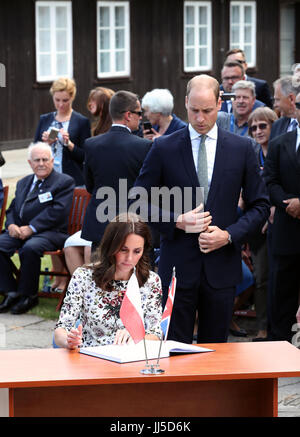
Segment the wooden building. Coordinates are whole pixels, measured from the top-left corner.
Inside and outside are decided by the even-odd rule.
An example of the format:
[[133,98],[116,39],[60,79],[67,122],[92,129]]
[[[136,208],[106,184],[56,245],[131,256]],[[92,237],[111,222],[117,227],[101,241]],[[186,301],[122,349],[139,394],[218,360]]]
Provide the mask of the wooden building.
[[106,86],[115,90],[124,89],[136,92],[140,97],[153,88],[168,88],[174,96],[175,102],[174,112],[182,118],[186,118],[184,103],[186,82],[195,74],[208,73],[219,79],[225,52],[231,47],[242,46],[246,51],[250,74],[267,80],[272,91],[272,82],[282,74],[290,73],[291,65],[300,60],[300,37],[296,22],[300,23],[300,2],[280,0],[235,1],[227,0],[194,1],[190,0],[109,0],[105,1],[89,0],[0,0],[0,98],[1,106],[0,129],[0,148],[5,149],[27,146],[33,138],[40,114],[54,110],[49,90],[52,81],[59,76],[73,76],[77,84],[77,94],[73,108],[88,116],[86,101],[90,90],[96,86]]

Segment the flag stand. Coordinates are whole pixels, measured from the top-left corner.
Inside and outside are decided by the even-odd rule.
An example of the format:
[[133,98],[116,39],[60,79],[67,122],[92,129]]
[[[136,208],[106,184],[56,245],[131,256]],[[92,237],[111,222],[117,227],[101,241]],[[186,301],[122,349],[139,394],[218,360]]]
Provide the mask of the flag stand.
[[162,338],[160,344],[158,357],[157,362],[156,364],[149,364],[147,356],[145,337],[143,340],[144,341],[144,345],[146,360],[145,368],[140,371],[140,373],[145,374],[161,374],[165,372],[165,370],[159,368],[159,362],[161,350],[162,342]]

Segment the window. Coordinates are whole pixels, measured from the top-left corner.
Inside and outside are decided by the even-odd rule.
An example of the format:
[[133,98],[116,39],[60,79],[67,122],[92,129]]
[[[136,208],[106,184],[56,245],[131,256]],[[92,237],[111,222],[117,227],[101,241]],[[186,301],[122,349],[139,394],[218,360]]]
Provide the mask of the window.
[[212,27],[211,6],[211,2],[197,1],[184,1],[184,71],[189,72],[210,70],[212,67]]
[[73,73],[72,35],[72,14],[71,1],[36,1],[36,74],[38,82],[52,81],[61,76],[72,77]]
[[97,1],[97,70],[98,78],[127,76],[130,76],[130,37],[129,2],[113,1]]
[[254,67],[256,64],[256,1],[232,1],[230,5],[230,49],[239,48],[244,50],[247,63],[249,67]]

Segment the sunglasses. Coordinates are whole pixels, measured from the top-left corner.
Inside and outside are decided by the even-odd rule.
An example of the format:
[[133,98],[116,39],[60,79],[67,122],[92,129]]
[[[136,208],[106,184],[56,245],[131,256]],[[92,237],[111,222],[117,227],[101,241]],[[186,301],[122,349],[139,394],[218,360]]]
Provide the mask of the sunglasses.
[[300,102],[296,102],[295,104],[297,109],[300,109]]
[[258,125],[254,125],[249,128],[250,132],[256,132],[257,128],[261,129],[259,130],[263,130],[267,129],[268,125],[267,123],[259,123]]

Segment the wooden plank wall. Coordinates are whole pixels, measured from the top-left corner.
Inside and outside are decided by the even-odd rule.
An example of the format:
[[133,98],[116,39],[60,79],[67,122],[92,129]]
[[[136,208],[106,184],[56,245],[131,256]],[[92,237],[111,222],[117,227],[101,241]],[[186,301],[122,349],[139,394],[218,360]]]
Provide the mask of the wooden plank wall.
[[[141,98],[148,91],[157,87],[170,89],[175,98],[174,112],[182,118],[186,118],[184,102],[186,83],[193,75],[183,73],[183,0],[131,0],[130,14],[131,28],[131,77],[112,80],[97,80],[96,73],[96,0],[72,0],[73,20],[73,43],[74,77],[77,83],[77,96],[73,105],[74,109],[88,116],[86,103],[89,91],[96,86],[106,86],[115,90],[126,89],[138,93]],[[1,0],[0,9],[0,62],[6,66],[6,88],[0,87],[0,148],[19,147],[33,138],[40,114],[53,110],[52,100],[49,92],[50,84],[37,84],[35,78],[35,0]],[[257,0],[257,51],[258,61],[257,70],[252,72],[256,76],[268,80],[270,87],[278,75],[279,23],[279,10],[280,0]],[[212,71],[206,72],[219,79],[225,52],[228,48],[229,28],[229,0],[213,0],[213,56],[214,62]]]

